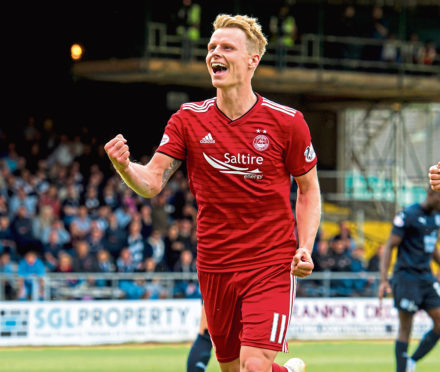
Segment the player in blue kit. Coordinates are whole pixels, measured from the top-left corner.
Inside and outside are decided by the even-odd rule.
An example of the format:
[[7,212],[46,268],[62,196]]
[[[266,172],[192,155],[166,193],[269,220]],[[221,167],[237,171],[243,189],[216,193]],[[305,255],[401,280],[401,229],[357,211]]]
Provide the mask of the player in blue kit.
[[[383,298],[392,289],[395,307],[399,310],[399,327],[398,336],[395,344],[396,372],[410,372],[415,371],[416,362],[426,355],[435,345],[440,337],[440,283],[431,271],[431,260],[440,265],[440,253],[436,246],[440,225],[440,193],[435,192],[429,187],[425,201],[409,206],[394,217],[392,232],[386,244],[381,260],[380,270],[381,278],[379,289],[379,299]],[[425,334],[412,356],[408,357],[407,353],[412,324],[413,316],[420,309],[424,309],[433,321],[433,328]],[[397,258],[394,267],[391,287],[388,278],[388,270],[390,265],[392,249],[398,247]]]

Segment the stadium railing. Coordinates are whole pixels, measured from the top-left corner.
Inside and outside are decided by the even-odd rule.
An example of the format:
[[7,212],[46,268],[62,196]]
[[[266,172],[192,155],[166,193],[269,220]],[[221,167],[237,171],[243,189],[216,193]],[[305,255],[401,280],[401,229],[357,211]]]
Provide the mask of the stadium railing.
[[[185,281],[198,282],[197,273],[185,273],[161,272],[159,273],[48,273],[41,278],[34,276],[25,279],[33,281],[34,288],[38,287],[38,283],[42,278],[44,291],[42,298],[35,289],[31,296],[30,300],[46,300],[101,299],[125,299],[125,293],[119,286],[119,282],[127,280],[141,282],[145,284],[154,280],[168,290],[168,298],[173,298],[172,294],[176,281]],[[379,274],[375,272],[363,272],[359,273],[347,272],[336,272],[327,271],[323,272],[315,272],[307,278],[299,279],[300,283],[297,294],[303,297],[351,297],[355,296],[370,297],[376,295],[379,281]],[[6,282],[16,290],[18,279],[22,278],[15,274],[0,274],[0,302],[6,299],[5,292]],[[97,286],[96,281],[105,281],[105,285]]]
[[[412,42],[394,39],[390,40],[379,40],[370,38],[328,35],[304,34],[298,44],[291,47],[283,46],[280,50],[280,44],[273,42],[268,44],[266,53],[261,63],[267,65],[272,65],[279,68],[292,67],[297,67],[319,69],[353,70],[387,72],[401,75],[408,74],[440,75],[440,58],[437,54],[434,64],[430,65],[414,62],[408,55],[411,49],[424,47],[422,42]],[[188,61],[192,59],[199,60],[204,60],[206,53],[206,46],[209,40],[204,38],[188,43],[181,36],[167,34],[167,24],[152,22],[148,24],[147,56],[154,57],[182,59],[183,55]],[[378,47],[384,47],[390,43],[395,49],[399,60],[393,61],[374,60],[365,58],[365,48]],[[350,48],[355,51],[353,56],[340,55],[341,48]]]

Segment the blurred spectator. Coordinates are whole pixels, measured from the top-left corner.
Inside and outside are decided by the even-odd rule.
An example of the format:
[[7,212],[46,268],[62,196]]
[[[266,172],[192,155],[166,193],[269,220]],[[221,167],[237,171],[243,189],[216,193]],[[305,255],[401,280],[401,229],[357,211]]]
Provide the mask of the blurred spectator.
[[387,38],[383,45],[381,58],[384,62],[395,63],[399,62],[401,61],[401,57],[399,51],[398,43],[395,38],[394,34],[390,33]]
[[95,254],[99,251],[105,249],[105,245],[104,232],[100,227],[97,221],[92,221],[91,223],[91,227],[90,232],[87,236],[86,239],[89,244],[90,252],[91,254]]
[[129,231],[127,239],[127,245],[129,250],[130,250],[133,262],[135,265],[137,270],[143,270],[144,261],[147,257],[151,257],[153,253],[150,245],[149,245],[141,234],[141,223],[138,221],[132,221],[129,226]]
[[402,50],[402,61],[405,63],[417,64],[420,60],[420,57],[421,47],[418,34],[414,33],[412,33],[408,42],[403,45]]
[[41,243],[34,237],[32,230],[32,219],[28,215],[27,208],[23,205],[18,208],[15,218],[12,221],[11,226],[11,230],[13,234],[17,249],[17,254],[23,254],[29,249],[33,249],[39,251]]
[[142,227],[141,232],[142,236],[147,237],[151,235],[153,228],[153,221],[151,213],[151,207],[146,204],[141,207],[140,212],[141,221]]
[[[352,259],[349,251],[347,250],[346,245],[343,239],[339,237],[332,239],[330,243],[329,266],[329,270],[333,272],[350,272],[351,270]],[[351,281],[348,279],[335,279],[331,281],[332,294],[335,296],[350,296],[352,291],[351,285]]]
[[[8,252],[4,251],[0,253],[0,274],[6,274],[4,275],[14,274],[15,272],[13,265],[11,261],[11,256]],[[5,279],[4,281],[0,280],[0,291],[2,286],[4,287],[4,294],[6,300],[12,300],[16,298],[14,284],[12,280]]]
[[[351,256],[351,267],[350,271],[354,273],[366,273],[367,271],[365,267],[364,257],[365,251],[363,245],[357,245],[353,250]],[[352,289],[353,291],[352,295],[358,295],[358,296],[362,295],[366,288],[368,284],[368,282],[365,275],[364,277],[357,279],[353,279],[351,282]]]
[[18,300],[37,299],[43,299],[44,290],[42,277],[45,275],[45,268],[43,262],[38,257],[35,251],[29,250],[19,262],[17,273],[19,277],[18,284]]
[[106,183],[108,184],[104,187],[102,199],[102,204],[108,206],[113,210],[115,210],[119,205],[119,200],[118,195],[115,189],[111,183]]
[[15,259],[16,253],[16,245],[13,233],[10,226],[10,221],[9,217],[5,214],[1,215],[0,213],[0,254],[3,252],[9,252]]
[[69,228],[72,221],[78,214],[80,203],[80,197],[76,187],[74,184],[70,184],[67,188],[66,192],[67,192],[66,198],[62,201],[62,219],[65,225],[65,226]]
[[65,166],[69,166],[72,162],[74,158],[72,153],[69,139],[66,134],[61,134],[59,143],[53,152],[49,155],[48,161],[50,165],[55,164]]
[[168,229],[167,233],[164,239],[165,249],[166,262],[169,268],[174,268],[175,264],[179,260],[181,252],[185,249],[185,246],[181,240],[179,240],[179,228],[177,223],[173,223]]
[[91,219],[88,213],[87,206],[81,205],[78,210],[78,215],[74,217],[70,226],[70,232],[73,241],[78,240],[85,239],[90,232],[91,228]]
[[[179,280],[175,282],[174,291],[174,298],[200,298],[200,290],[197,281],[189,280]],[[192,252],[189,250],[185,250],[181,252],[179,262],[178,260],[174,267],[174,272],[187,273],[197,273],[196,264],[194,260]]]
[[109,225],[105,233],[104,239],[105,243],[104,244],[114,259],[117,259],[122,249],[126,243],[127,239],[127,235],[126,231],[119,226],[116,215],[113,213],[111,213],[108,218],[108,223]]
[[[383,15],[383,11],[382,7],[378,6],[374,6],[372,9],[371,16],[369,23],[366,28],[367,32],[366,36],[373,39],[377,41],[382,41],[386,39],[389,33],[388,24],[385,20]],[[382,55],[382,45],[378,44],[369,44],[364,49],[364,58],[368,60],[379,61]]]
[[163,266],[165,262],[165,246],[162,235],[161,231],[157,230],[153,230],[150,237],[147,238],[147,242],[148,244],[151,248],[152,253],[151,257],[156,262],[154,263],[158,266]]
[[95,272],[93,273],[99,272],[99,269],[97,261],[96,256],[91,254],[89,250],[89,244],[84,240],[78,240],[75,245],[75,251],[72,264],[73,272],[82,272],[80,273]]
[[[163,285],[158,277],[154,277],[150,280],[147,280],[145,286],[145,293],[143,298],[148,299],[166,299],[169,295],[167,288]],[[147,258],[144,264],[145,268],[145,272],[150,273],[154,273],[159,271],[153,258]]]
[[41,238],[41,242],[44,243],[48,243],[50,234],[54,229],[57,233],[60,244],[65,245],[69,244],[71,242],[71,238],[70,234],[60,219],[54,219],[51,223],[51,225],[47,227],[44,228]]
[[166,232],[168,228],[169,222],[169,216],[166,195],[165,191],[160,193],[160,194],[153,198],[151,200],[153,227],[153,229],[163,231],[161,232]]
[[[106,273],[110,273],[114,272],[116,268],[110,254],[107,250],[103,249],[102,249],[97,252],[97,261],[99,269],[99,272]],[[108,286],[111,284],[109,279],[98,279],[96,283],[97,286],[100,287]]]
[[420,63],[427,65],[433,65],[436,58],[437,53],[436,50],[436,46],[434,42],[432,41],[427,41],[420,51],[420,60],[419,58]]
[[43,245],[43,250],[44,260],[49,271],[54,271],[58,265],[58,261],[60,252],[64,249],[64,245],[60,242],[59,235],[56,229],[52,229],[49,235],[49,241]]
[[100,202],[97,187],[95,186],[89,186],[86,191],[85,196],[84,194],[84,199],[81,204],[82,204],[87,208],[89,216],[93,217],[97,216],[97,213],[101,203]]
[[290,3],[289,1],[285,1],[280,8],[277,15],[271,16],[269,26],[271,34],[271,42],[276,43],[277,61],[277,67],[282,68],[286,68],[286,58],[288,49],[294,46],[298,36],[298,30],[296,21],[292,13]]
[[192,52],[193,44],[197,42],[200,38],[201,9],[201,6],[192,0],[182,0],[181,6],[177,13],[177,21],[176,34],[182,37],[182,58],[183,62],[189,62],[192,57]]
[[43,239],[44,232],[51,227],[54,217],[53,210],[51,206],[47,205],[44,205],[39,208],[39,213],[36,217],[32,219],[32,231],[35,238],[41,240]]
[[382,244],[378,246],[377,250],[374,255],[370,258],[368,262],[367,269],[370,272],[379,272],[380,270],[380,262],[385,246]]
[[355,242],[351,235],[348,222],[346,221],[340,221],[339,224],[339,233],[332,237],[331,240],[341,240],[343,244],[345,249],[349,251],[353,250],[355,247]]
[[314,271],[316,272],[320,272],[330,270],[329,249],[329,245],[328,241],[324,240],[320,240],[318,243],[317,248],[312,253],[312,258],[315,265]]
[[[127,299],[139,299],[143,297],[145,293],[145,289],[143,285],[140,284],[133,280],[119,280],[119,288],[124,292]],[[121,252],[120,256],[117,260],[117,271],[121,273],[134,273],[136,270],[138,265],[133,261],[132,257],[131,252],[128,248],[124,248]]]
[[52,210],[52,215],[58,218],[60,217],[61,208],[61,204],[58,195],[58,190],[56,186],[52,184],[51,184],[47,190],[47,191],[43,193],[40,197],[39,202],[39,208],[41,208],[45,206],[49,206]]
[[9,209],[10,217],[13,218],[21,206],[25,207],[27,212],[27,216],[34,216],[36,213],[37,203],[37,199],[35,195],[28,195],[23,187],[19,187],[18,189],[10,199],[9,205]]
[[[356,17],[356,10],[355,6],[350,4],[345,7],[342,15],[336,27],[336,35],[344,37],[357,37],[361,36],[359,25],[359,21]],[[358,44],[348,43],[340,43],[339,46],[339,58],[346,59],[360,59],[361,52],[361,48]]]

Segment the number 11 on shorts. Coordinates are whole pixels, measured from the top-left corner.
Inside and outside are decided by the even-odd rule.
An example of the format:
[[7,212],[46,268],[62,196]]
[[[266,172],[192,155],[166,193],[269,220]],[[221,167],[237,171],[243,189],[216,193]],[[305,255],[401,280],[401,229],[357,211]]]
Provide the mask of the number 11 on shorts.
[[[281,324],[279,328],[279,332],[277,332],[278,330],[278,326],[280,315],[279,313],[274,313],[273,317],[272,330],[271,328],[270,342],[277,342],[281,344],[283,340],[284,331],[285,331],[287,315],[281,314]],[[278,335],[278,340],[277,337],[277,333]]]

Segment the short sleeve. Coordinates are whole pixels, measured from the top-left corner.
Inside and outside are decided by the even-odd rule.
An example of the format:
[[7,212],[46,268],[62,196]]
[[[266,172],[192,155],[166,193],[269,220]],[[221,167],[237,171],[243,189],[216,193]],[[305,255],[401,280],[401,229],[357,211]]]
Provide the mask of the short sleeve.
[[393,218],[392,234],[397,236],[402,237],[404,236],[405,230],[408,225],[410,222],[408,219],[408,215],[404,212],[406,211],[401,211],[395,215],[394,220]]
[[311,170],[317,164],[317,157],[313,147],[309,128],[302,114],[298,110],[293,120],[289,123],[288,132],[288,136],[285,160],[285,164],[289,172],[295,177],[301,176]]
[[167,124],[165,128],[164,133],[159,146],[156,151],[163,153],[177,159],[181,160],[185,160],[186,154],[186,147],[184,135],[183,130],[183,121],[181,117],[181,111],[179,111],[172,115]]

